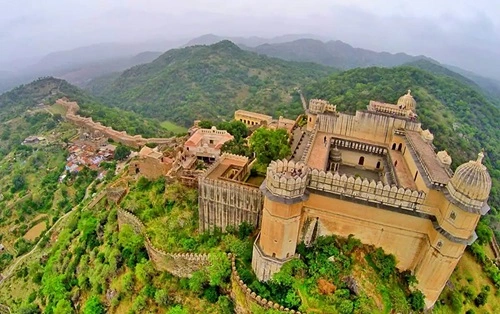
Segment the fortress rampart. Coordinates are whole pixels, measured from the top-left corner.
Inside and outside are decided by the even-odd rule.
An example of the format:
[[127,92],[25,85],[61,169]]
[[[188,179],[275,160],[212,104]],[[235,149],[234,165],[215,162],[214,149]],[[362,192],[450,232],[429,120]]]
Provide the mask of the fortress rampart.
[[347,196],[374,203],[378,203],[411,210],[421,210],[427,194],[415,190],[400,188],[394,185],[385,185],[380,181],[378,181],[356,178],[352,176],[340,175],[336,173],[321,171],[314,169],[311,172],[310,181],[308,185],[309,189]]
[[309,168],[305,166],[302,162],[295,163],[294,161],[290,161],[283,159],[284,160],[272,161],[267,169],[266,180],[266,187],[269,192],[276,196],[287,198],[291,198],[298,197],[304,194],[308,181]]
[[389,114],[375,114],[365,111],[357,111],[355,115],[340,113],[334,115],[330,114],[321,114],[317,116],[318,127],[318,131],[352,138],[365,139],[367,133],[370,137],[377,142],[382,143],[389,143],[392,139],[393,134],[390,130],[401,129],[416,131],[421,130],[421,124],[417,122],[397,116],[393,116]]
[[[127,211],[119,208],[117,212],[119,228],[124,224],[130,225],[135,232],[144,236],[145,240],[145,246],[151,261],[156,269],[162,271],[167,271],[178,277],[190,277],[193,273],[210,265],[209,260],[209,254],[181,253],[171,254],[155,247],[145,233],[145,227],[138,217]],[[277,303],[267,300],[254,292],[242,281],[236,268],[235,256],[228,252],[228,257],[231,262],[231,285],[233,288],[231,295],[240,314],[252,313],[252,306],[258,306],[267,309],[274,309],[289,313],[295,313],[300,314],[301,312],[289,309],[282,306]],[[238,297],[243,295],[243,298]]]
[[258,228],[260,224],[260,216],[263,200],[263,196],[258,188],[244,185],[226,180],[217,180],[206,178],[199,178],[199,198],[200,230],[203,231],[211,230],[215,227],[220,227],[223,231],[229,226],[238,226],[243,222],[247,222]]
[[147,143],[162,144],[171,145],[175,143],[176,139],[175,137],[169,138],[144,138],[140,135],[130,135],[125,131],[117,131],[109,127],[103,125],[99,122],[94,122],[91,117],[83,117],[77,114],[80,108],[76,102],[71,102],[65,99],[59,99],[55,102],[67,109],[66,118],[67,120],[76,125],[93,131],[99,131],[106,137],[113,139],[115,141],[131,147],[138,148],[142,147]]
[[138,217],[122,209],[118,209],[117,213],[118,217],[118,223],[120,227],[124,224],[130,225],[135,232],[144,236],[146,249],[150,258],[156,269],[163,271],[167,271],[178,277],[190,277],[195,272],[209,265],[208,258],[208,254],[180,253],[172,254],[155,247],[145,232],[145,227]]
[[236,265],[235,256],[231,254],[228,254],[231,261],[231,281],[233,290],[233,294],[232,296],[235,302],[236,308],[236,313],[243,314],[251,314],[253,305],[259,306],[268,309],[272,309],[279,310],[284,312],[291,313],[301,314],[301,312],[299,311],[292,310],[270,300],[263,298],[255,292],[250,289],[241,279],[237,270]]

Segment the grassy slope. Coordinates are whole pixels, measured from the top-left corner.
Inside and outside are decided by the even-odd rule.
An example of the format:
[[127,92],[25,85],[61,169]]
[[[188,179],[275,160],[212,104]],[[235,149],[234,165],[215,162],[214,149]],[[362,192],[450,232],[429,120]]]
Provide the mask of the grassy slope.
[[293,108],[287,108],[294,88],[333,72],[333,68],[312,64],[289,62],[270,58],[242,50],[232,43],[226,41],[210,46],[199,46],[170,50],[151,63],[137,66],[126,71],[118,78],[109,80],[109,85],[97,92],[106,102],[125,109],[135,111],[150,117],[155,117],[175,122],[186,126],[191,124],[194,119],[212,119],[229,118],[237,108],[247,108],[266,113],[294,117],[300,110],[300,103],[295,103]]

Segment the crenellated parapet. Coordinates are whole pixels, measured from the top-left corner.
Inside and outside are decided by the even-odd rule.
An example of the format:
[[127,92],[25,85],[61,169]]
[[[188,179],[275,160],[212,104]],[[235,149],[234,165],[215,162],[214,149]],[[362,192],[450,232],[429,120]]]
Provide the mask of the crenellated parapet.
[[287,308],[277,303],[262,297],[257,293],[251,290],[251,288],[246,285],[240,277],[236,266],[235,255],[229,253],[228,256],[231,261],[231,280],[233,285],[233,289],[238,290],[244,294],[245,298],[242,300],[236,297],[236,308],[238,309],[237,313],[250,314],[251,304],[255,304],[266,309],[272,309],[277,310],[288,313],[292,313],[301,314],[301,311],[296,311],[292,309]]
[[315,190],[342,195],[366,201],[414,210],[418,210],[424,202],[426,195],[424,192],[398,187],[395,185],[387,185],[379,181],[357,178],[353,176],[340,175],[336,173],[321,171],[317,169],[312,169],[308,188]]
[[295,198],[304,195],[308,182],[309,167],[307,167],[304,163],[300,162],[295,163],[293,160],[289,160],[283,159],[284,160],[272,161],[267,169],[266,180],[266,185],[267,191],[276,196],[286,198]]
[[118,209],[117,213],[119,228],[124,224],[130,225],[135,232],[144,236],[144,244],[151,260],[156,269],[163,271],[167,271],[178,277],[190,277],[195,272],[209,265],[209,254],[181,253],[170,253],[156,247],[151,241],[146,233],[146,228],[139,218],[133,214],[123,209]]

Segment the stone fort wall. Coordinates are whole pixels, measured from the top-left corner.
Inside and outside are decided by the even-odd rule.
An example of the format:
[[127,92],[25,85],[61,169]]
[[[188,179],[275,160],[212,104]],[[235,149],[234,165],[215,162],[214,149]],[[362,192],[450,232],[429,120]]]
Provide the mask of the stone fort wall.
[[340,113],[333,115],[319,114],[317,119],[318,127],[318,131],[338,135],[374,141],[382,143],[389,143],[393,136],[391,130],[400,128],[414,131],[418,131],[422,128],[420,123],[412,121],[399,117],[395,117],[390,115],[376,114],[365,111],[357,111],[355,115]]
[[[124,224],[130,225],[135,232],[144,236],[145,240],[145,246],[151,261],[156,269],[162,271],[167,271],[178,277],[189,277],[195,272],[209,266],[208,254],[182,253],[171,254],[155,247],[145,233],[145,227],[138,217],[127,211],[119,208],[117,212],[119,228]],[[300,312],[288,309],[274,302],[267,300],[251,290],[241,279],[236,268],[235,259],[235,255],[229,253],[228,256],[231,262],[231,285],[233,289],[231,295],[236,305],[236,313],[241,314],[252,314],[252,307],[258,306],[267,309],[274,309],[289,313],[295,313],[300,314]],[[243,295],[243,298],[238,297]]]
[[299,311],[292,310],[270,300],[263,298],[255,292],[250,289],[241,279],[237,270],[235,260],[235,256],[229,253],[229,257],[231,261],[231,275],[232,293],[232,297],[235,302],[235,307],[236,313],[243,314],[252,314],[252,307],[257,306],[262,307],[265,309],[272,309],[279,310],[283,312],[301,314],[301,312]]
[[118,209],[117,216],[118,214],[118,223],[120,228],[124,224],[130,225],[135,232],[144,236],[145,240],[145,246],[151,261],[157,270],[167,271],[178,277],[190,277],[195,272],[209,265],[208,258],[208,254],[180,253],[172,254],[155,247],[145,233],[145,227],[141,221],[134,215],[122,209]]
[[232,182],[229,180],[217,180],[206,178],[199,178],[199,210],[200,232],[211,230],[215,227],[221,228],[223,231],[229,226],[238,226],[243,222],[247,222],[258,228],[260,225],[260,217],[264,198],[260,190],[256,187],[247,186],[237,182]]
[[169,138],[144,138],[140,135],[130,135],[123,131],[117,131],[109,127],[103,125],[99,122],[94,122],[92,118],[83,117],[77,114],[80,108],[76,102],[72,102],[65,99],[59,99],[55,102],[61,105],[67,110],[66,119],[77,126],[88,129],[92,131],[99,131],[106,137],[113,139],[115,141],[131,147],[138,148],[142,147],[147,143],[162,144],[171,145],[175,143],[176,139],[175,137]]

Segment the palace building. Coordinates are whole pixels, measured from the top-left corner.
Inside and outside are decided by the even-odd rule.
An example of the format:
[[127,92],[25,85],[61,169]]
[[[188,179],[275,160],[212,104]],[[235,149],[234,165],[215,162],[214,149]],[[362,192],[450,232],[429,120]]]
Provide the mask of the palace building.
[[[479,153],[477,159],[461,165],[453,172],[450,168],[451,158],[446,151],[435,152],[432,132],[423,130],[415,111],[416,102],[409,91],[394,104],[371,101],[366,110],[358,111],[353,115],[337,112],[335,106],[323,100],[310,100],[306,127],[295,152],[290,159],[274,161],[268,166],[266,177],[260,188],[262,195],[261,208],[253,201],[250,222],[261,228],[253,248],[252,266],[259,280],[268,280],[288,261],[296,257],[296,246],[301,242],[308,244],[323,235],[355,236],[365,244],[381,247],[388,253],[395,255],[399,270],[411,270],[418,280],[417,287],[425,294],[427,307],[431,307],[436,301],[467,246],[476,240],[475,228],[481,215],[485,215],[489,209],[487,202],[491,186],[491,179],[486,168],[482,163],[483,153]],[[200,197],[200,218],[210,216],[203,226],[218,226],[229,217],[237,217],[240,223],[246,216],[237,212],[244,210],[242,203],[250,199],[228,193],[219,183],[217,195],[207,196],[207,187]],[[228,206],[215,206],[213,211],[208,210],[207,202],[224,203]],[[235,200],[239,201],[238,206],[231,207]],[[257,223],[255,213],[257,209],[259,214]],[[238,184],[234,179],[230,184]],[[248,189],[240,189],[242,194]],[[258,200],[254,195],[251,200]]]

